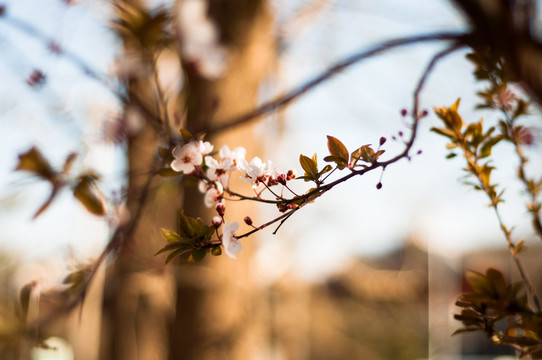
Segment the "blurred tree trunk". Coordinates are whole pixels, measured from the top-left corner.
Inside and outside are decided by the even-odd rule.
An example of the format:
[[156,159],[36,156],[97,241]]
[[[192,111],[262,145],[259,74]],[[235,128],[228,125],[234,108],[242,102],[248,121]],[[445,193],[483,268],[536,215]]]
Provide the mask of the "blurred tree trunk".
[[[259,304],[256,300],[259,291],[250,275],[250,255],[255,239],[251,237],[243,242],[243,250],[236,260],[229,259],[225,254],[219,258],[212,258],[200,264],[181,264],[177,269],[177,316],[171,332],[171,348],[170,359],[253,359],[256,349],[261,347],[264,336],[262,332],[265,328],[255,320]],[[217,125],[217,121],[241,115],[257,107],[260,84],[269,71],[275,55],[272,31],[272,18],[266,0],[239,0],[234,3],[216,0],[209,0],[209,13],[220,29],[222,45],[226,46],[229,54],[229,61],[223,77],[212,81],[201,76],[189,66],[185,67],[188,87],[186,128],[193,133],[204,132],[209,125]],[[225,131],[209,138],[217,150],[225,143],[232,149],[242,145],[247,151],[247,160],[257,155],[261,156],[263,139],[257,139],[251,124]],[[202,196],[194,191],[188,191],[184,198],[183,207],[187,215],[208,218],[213,215],[214,209],[204,209]],[[254,215],[254,207],[247,203],[226,202],[227,208],[225,218],[229,221],[241,221],[246,215]],[[232,188],[240,189],[243,183],[237,175],[231,179]],[[239,234],[246,229],[242,223]]]
[[[129,139],[127,154],[129,167],[128,194],[127,206],[132,217],[141,205],[142,198],[148,197],[133,236],[125,240],[113,269],[109,270],[104,299],[104,318],[102,330],[101,359],[188,359],[233,358],[237,359],[252,358],[250,346],[256,344],[259,334],[248,320],[251,311],[252,287],[250,278],[249,261],[252,238],[243,243],[244,249],[236,263],[225,255],[199,264],[173,264],[164,267],[164,258],[152,256],[165,243],[160,234],[160,227],[175,229],[176,211],[182,207],[187,215],[208,218],[213,215],[203,205],[202,197],[192,188],[183,195],[179,187],[162,191],[158,186],[168,180],[154,178],[148,190],[146,182],[154,166],[160,140],[150,118],[143,121],[144,128]],[[272,18],[265,0],[241,0],[234,3],[216,0],[209,0],[209,13],[220,29],[221,41],[229,53],[228,67],[221,78],[212,81],[199,75],[190,64],[185,64],[185,76],[186,98],[177,105],[186,111],[186,122],[183,126],[193,133],[204,132],[211,120],[231,118],[257,107],[259,85],[266,74],[273,56]],[[252,127],[247,125],[221,133],[211,139],[217,151],[226,142],[230,147],[243,146],[247,149],[247,157],[261,154],[260,139],[254,139]],[[138,100],[152,98],[152,76],[133,79],[129,84],[128,94],[137,94]],[[228,206],[225,218],[240,221],[251,209]],[[126,115],[144,116],[149,114],[128,111],[133,105],[130,100],[126,107]],[[140,5],[138,0],[122,0],[126,4]],[[125,56],[130,56],[131,50],[129,44],[125,44]],[[233,179],[233,187],[238,180]]]

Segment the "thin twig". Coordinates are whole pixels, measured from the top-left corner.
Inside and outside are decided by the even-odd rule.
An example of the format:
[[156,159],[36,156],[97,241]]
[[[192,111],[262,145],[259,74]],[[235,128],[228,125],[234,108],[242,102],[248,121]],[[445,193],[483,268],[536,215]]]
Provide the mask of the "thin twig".
[[29,23],[14,17],[6,15],[0,17],[0,19],[13,28],[22,32],[43,42],[45,45],[50,47],[52,52],[53,52],[64,57],[75,65],[87,76],[99,82],[100,83],[120,100],[124,100],[125,98],[119,91],[106,80],[105,76],[99,75],[99,72],[95,70],[89,65],[84,60],[74,53],[61,47],[55,40],[55,39],[45,34]]
[[56,319],[59,314],[71,311],[77,306],[84,303],[86,294],[91,283],[98,271],[109,255],[122,246],[125,239],[133,232],[139,221],[143,213],[143,209],[147,202],[150,191],[150,186],[155,174],[154,171],[149,174],[140,194],[139,205],[134,215],[127,224],[116,229],[111,239],[92,266],[88,274],[82,284],[82,288],[81,293],[69,302],[61,304],[60,307],[53,311],[46,317],[29,326],[27,331],[32,331],[32,329],[38,329],[45,326]]
[[298,206],[274,219],[248,232],[237,237],[238,239],[250,236],[252,234],[280,221],[278,228],[274,231],[274,234],[290,216],[304,206],[310,203],[334,187],[342,183],[355,176],[359,176],[378,168],[385,168],[389,165],[409,156],[409,152],[413,146],[416,135],[420,117],[418,113],[419,107],[419,96],[429,75],[432,71],[434,67],[441,59],[463,47],[463,44],[458,43],[438,53],[433,57],[424,71],[415,89],[413,97],[413,123],[411,129],[411,133],[409,141],[405,144],[405,148],[401,153],[389,160],[384,162],[380,162],[376,161],[368,167],[354,171],[328,184],[316,188],[300,196],[282,201],[283,204],[290,204],[302,201]]
[[389,40],[379,44],[367,50],[364,50],[349,57],[335,64],[316,77],[288,93],[262,105],[258,108],[246,114],[224,121],[216,122],[220,125],[211,126],[207,132],[209,134],[214,134],[251,121],[263,115],[276,110],[287,105],[302,95],[333,76],[339,73],[346,68],[356,63],[397,47],[431,41],[439,41],[454,40],[460,42],[464,42],[467,34],[460,32],[443,32]]

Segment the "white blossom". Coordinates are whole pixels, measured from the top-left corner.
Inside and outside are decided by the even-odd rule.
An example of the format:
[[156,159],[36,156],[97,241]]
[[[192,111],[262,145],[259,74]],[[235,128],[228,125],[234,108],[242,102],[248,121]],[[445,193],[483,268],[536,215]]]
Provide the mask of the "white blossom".
[[222,160],[229,160],[233,161],[234,165],[236,165],[245,160],[246,150],[242,147],[238,147],[232,150],[231,151],[227,145],[223,145],[219,151],[219,155]]
[[234,235],[235,231],[238,229],[239,225],[236,221],[230,224],[225,220],[223,227],[222,244],[227,255],[231,258],[235,259],[237,258],[236,253],[239,253],[242,249],[242,245],[239,241]]
[[193,141],[181,146],[177,144],[172,152],[172,153],[175,158],[171,163],[171,168],[176,171],[186,174],[192,173],[197,165],[201,165],[203,157],[197,142]]
[[237,166],[239,170],[246,174],[246,176],[241,178],[245,181],[249,182],[253,182],[255,187],[260,181],[264,181],[267,176],[271,175],[274,171],[272,166],[272,162],[268,160],[266,163],[263,163],[261,159],[257,157],[254,157],[249,164],[246,160],[241,161]]
[[182,56],[188,61],[192,62],[200,75],[209,79],[215,79],[221,77],[228,64],[229,55],[225,47],[220,44],[220,37],[218,26],[208,17],[208,6],[206,1],[202,0],[186,0],[181,2],[178,25],[181,43]]
[[208,154],[213,151],[213,146],[210,142],[197,141],[193,140],[186,144],[182,145],[176,145],[172,152],[174,159],[171,164],[171,168],[176,171],[186,174],[190,174],[194,171],[195,167],[201,165],[204,155]]
[[204,199],[204,203],[208,208],[215,207],[217,203],[219,203],[223,202],[223,187],[221,183],[215,181],[214,186],[210,186],[206,192]]
[[[225,174],[228,172],[237,169],[232,159],[226,159],[220,162],[220,163],[215,159],[210,156],[205,156],[205,162],[208,168],[206,172],[207,177],[212,181],[216,181],[218,179],[226,181],[222,181],[222,183],[227,185],[227,179],[228,175]],[[226,177],[224,180],[222,177]]]

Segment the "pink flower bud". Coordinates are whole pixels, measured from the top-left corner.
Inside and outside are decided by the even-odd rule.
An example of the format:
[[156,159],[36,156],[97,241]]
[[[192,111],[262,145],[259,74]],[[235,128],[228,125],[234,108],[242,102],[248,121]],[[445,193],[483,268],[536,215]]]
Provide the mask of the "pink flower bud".
[[214,216],[211,221],[213,226],[216,228],[220,227],[222,223],[222,218],[218,216]]
[[517,136],[518,139],[520,144],[529,145],[533,145],[535,141],[535,136],[533,131],[531,128],[523,127],[518,131]]
[[216,206],[216,210],[219,216],[224,216],[225,212],[226,209],[224,204],[222,203],[218,203]]

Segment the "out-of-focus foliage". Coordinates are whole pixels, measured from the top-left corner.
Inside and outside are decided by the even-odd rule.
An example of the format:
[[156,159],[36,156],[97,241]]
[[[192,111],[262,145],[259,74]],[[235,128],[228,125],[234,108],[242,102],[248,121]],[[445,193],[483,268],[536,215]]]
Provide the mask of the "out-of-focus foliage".
[[[455,304],[463,309],[455,318],[461,321],[465,327],[456,331],[458,333],[481,331],[495,344],[512,346],[522,356],[529,356],[534,359],[542,358],[542,316],[539,297],[519,255],[524,247],[524,239],[513,240],[512,228],[506,225],[499,211],[499,204],[504,201],[503,196],[504,190],[498,191],[497,184],[492,181],[492,173],[497,170],[491,157],[493,148],[503,140],[511,144],[518,158],[517,178],[523,185],[528,196],[527,209],[531,215],[534,233],[542,240],[542,227],[540,223],[540,203],[539,198],[542,187],[542,178],[528,177],[525,166],[528,161],[523,147],[532,145],[534,141],[533,129],[521,124],[523,117],[529,113],[529,102],[519,97],[513,89],[512,77],[503,58],[497,57],[486,51],[468,54],[467,58],[475,64],[474,74],[477,80],[487,84],[486,90],[478,93],[482,101],[476,108],[496,111],[503,117],[493,126],[484,129],[483,119],[476,122],[466,123],[458,113],[459,99],[450,107],[434,108],[444,127],[436,127],[431,130],[451,141],[445,146],[452,151],[446,158],[453,158],[459,154],[466,162],[464,170],[474,181],[466,180],[465,184],[486,194],[490,201],[489,206],[494,209],[511,255],[520,273],[522,280],[513,284],[507,284],[502,273],[494,269],[488,269],[485,274],[469,271],[466,276],[473,292],[461,296]],[[504,326],[505,330],[499,330]]]

